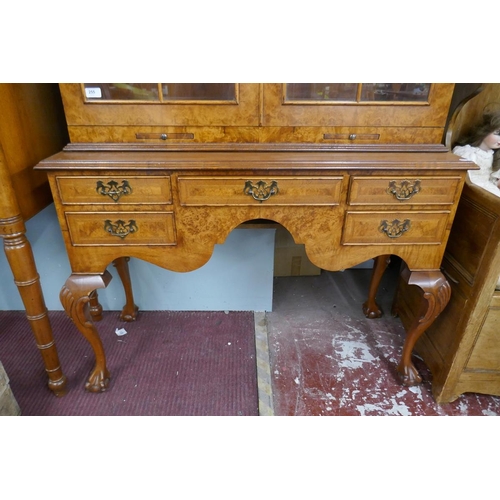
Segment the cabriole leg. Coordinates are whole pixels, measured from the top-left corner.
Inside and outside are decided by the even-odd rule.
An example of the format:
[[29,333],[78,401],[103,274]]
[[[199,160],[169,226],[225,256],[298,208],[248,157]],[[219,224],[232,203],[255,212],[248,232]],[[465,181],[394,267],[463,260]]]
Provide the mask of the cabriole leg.
[[411,361],[411,357],[414,346],[420,337],[435,320],[443,310],[450,300],[451,294],[451,289],[448,282],[441,272],[437,271],[410,271],[405,267],[401,276],[409,285],[415,285],[421,288],[423,295],[420,310],[408,330],[403,348],[402,357],[397,369],[402,380],[403,385],[408,386],[418,385],[422,382],[422,378]]
[[84,275],[72,274],[67,280],[61,291],[60,296],[61,302],[66,312],[79,330],[89,342],[95,354],[95,366],[85,386],[88,391],[93,392],[101,392],[105,391],[109,384],[110,375],[106,365],[106,359],[104,349],[98,332],[94,324],[94,320],[90,312],[90,304],[93,292],[97,289],[106,287],[113,276],[106,270],[103,275]]

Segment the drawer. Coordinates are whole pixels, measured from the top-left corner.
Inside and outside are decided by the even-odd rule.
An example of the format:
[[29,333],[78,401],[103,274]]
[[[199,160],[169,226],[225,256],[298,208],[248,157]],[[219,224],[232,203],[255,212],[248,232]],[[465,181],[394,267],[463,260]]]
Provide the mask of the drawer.
[[343,178],[339,177],[285,177],[263,178],[235,177],[179,177],[178,182],[180,202],[182,206],[208,206],[259,205],[338,205],[340,201],[341,186]]
[[69,205],[76,204],[80,205],[91,204],[114,204],[118,203],[135,204],[172,204],[171,183],[169,176],[117,176],[113,177],[89,176],[58,176],[56,180],[63,205]]
[[462,181],[460,177],[417,177],[413,178],[365,176],[353,176],[350,183],[349,196],[349,205],[386,205],[406,203],[414,205],[426,205],[430,204],[439,205],[452,205]]
[[438,244],[443,241],[450,211],[425,212],[413,211],[404,212],[398,211],[390,212],[386,211],[374,212],[351,212],[347,211],[345,220],[342,243],[346,245],[395,245],[418,244]]
[[176,245],[176,238],[173,212],[94,212],[90,213],[84,212],[66,212],[66,217],[71,241],[74,246],[109,246],[152,245]]

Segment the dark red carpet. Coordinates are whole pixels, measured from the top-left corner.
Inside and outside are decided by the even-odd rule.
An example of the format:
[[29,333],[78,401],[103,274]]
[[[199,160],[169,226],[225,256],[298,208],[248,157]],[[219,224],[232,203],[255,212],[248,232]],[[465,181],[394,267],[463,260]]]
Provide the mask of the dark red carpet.
[[[93,394],[85,391],[84,384],[94,364],[94,357],[90,345],[76,329],[63,311],[49,313],[63,371],[68,379],[68,393],[62,398],[56,398],[48,388],[44,367],[24,312],[20,311],[0,311],[0,358],[10,379],[10,386],[24,416],[118,415],[219,416],[258,416],[258,396],[253,312],[140,312],[137,320],[132,323],[120,322],[118,312],[105,312],[103,320],[97,324],[105,348],[111,379],[109,388],[105,393]],[[125,328],[128,333],[123,336],[116,336],[115,328]]]

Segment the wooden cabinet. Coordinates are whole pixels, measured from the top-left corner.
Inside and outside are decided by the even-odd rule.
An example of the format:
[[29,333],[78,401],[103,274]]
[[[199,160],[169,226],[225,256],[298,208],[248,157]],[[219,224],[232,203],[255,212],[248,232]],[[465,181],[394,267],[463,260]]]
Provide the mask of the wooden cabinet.
[[437,144],[441,143],[455,84],[256,84],[159,84],[60,84],[72,142],[127,142],[153,144],[237,143],[380,144]]
[[441,143],[454,88],[451,84],[60,84],[71,142],[64,150],[40,162],[37,169],[47,172],[72,271],[60,294],[64,308],[94,349],[97,364],[87,380],[86,389],[97,392],[108,388],[109,373],[96,325],[97,289],[106,287],[111,277],[105,268],[114,261],[125,286],[127,301],[121,316],[132,321],[137,316],[125,261],[132,256],[173,271],[184,272],[199,268],[210,259],[215,244],[223,243],[229,233],[241,223],[264,219],[279,223],[290,232],[296,243],[304,244],[309,259],[320,268],[339,271],[380,255],[397,254],[409,265],[408,280],[422,290],[425,297],[417,307],[424,317],[410,326],[399,370],[404,385],[416,385],[422,380],[411,361],[413,345],[449,301],[449,284],[439,269],[467,170],[474,165],[460,160]]

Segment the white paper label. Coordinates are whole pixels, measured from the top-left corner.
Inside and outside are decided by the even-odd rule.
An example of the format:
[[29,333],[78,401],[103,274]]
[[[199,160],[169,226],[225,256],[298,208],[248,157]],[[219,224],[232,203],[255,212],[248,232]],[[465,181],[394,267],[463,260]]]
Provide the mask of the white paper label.
[[89,88],[85,88],[85,93],[87,98],[98,99],[96,98],[101,98],[102,96],[101,88],[97,87],[87,87]]

